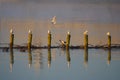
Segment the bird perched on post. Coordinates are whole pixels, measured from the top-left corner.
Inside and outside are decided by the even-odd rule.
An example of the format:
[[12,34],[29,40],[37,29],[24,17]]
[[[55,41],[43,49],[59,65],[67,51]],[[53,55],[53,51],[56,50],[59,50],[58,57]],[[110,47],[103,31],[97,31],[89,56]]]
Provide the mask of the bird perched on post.
[[52,25],[53,24],[56,24],[56,16],[54,16],[51,20]]
[[83,34],[88,34],[88,33],[87,29]]

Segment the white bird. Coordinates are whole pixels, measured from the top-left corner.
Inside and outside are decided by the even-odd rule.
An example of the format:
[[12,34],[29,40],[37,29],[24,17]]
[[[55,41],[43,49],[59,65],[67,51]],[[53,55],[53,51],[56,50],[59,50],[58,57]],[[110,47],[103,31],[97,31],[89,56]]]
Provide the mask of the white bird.
[[13,34],[13,30],[11,28],[10,33]]
[[30,29],[28,33],[31,34],[32,32]]
[[68,33],[69,34],[70,34],[69,30]]
[[66,42],[62,40],[59,40],[62,46],[62,47],[66,45]]
[[48,29],[48,33],[52,33],[49,31]]
[[108,37],[110,34],[110,32],[107,32]]
[[51,20],[52,25],[53,24],[56,24],[56,16],[54,16]]
[[88,33],[87,29],[83,34],[88,34]]

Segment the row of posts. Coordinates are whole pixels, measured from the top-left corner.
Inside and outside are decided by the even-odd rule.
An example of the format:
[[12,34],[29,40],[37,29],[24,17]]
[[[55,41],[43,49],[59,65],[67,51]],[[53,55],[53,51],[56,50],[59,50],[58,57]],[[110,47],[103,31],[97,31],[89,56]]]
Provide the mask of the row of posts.
[[[10,31],[10,53],[11,51],[10,56],[10,67],[12,71],[12,68],[14,61],[13,49],[14,41],[14,34],[12,28]],[[85,65],[87,65],[88,59],[88,31],[86,31],[82,34],[84,34],[84,50],[85,48],[84,53],[84,57]],[[29,68],[31,66],[32,62],[31,46],[32,44],[32,32],[33,31],[29,30],[28,35],[28,51],[29,55],[28,53],[29,58],[28,56],[29,62]],[[70,40],[71,36],[69,31],[67,34],[66,41],[66,58],[68,62],[68,68],[70,66],[70,62],[71,60],[69,50]],[[52,36],[50,31],[48,29],[48,67],[52,66],[51,65],[51,48],[50,50],[51,46],[51,42]],[[108,65],[110,63],[111,57],[111,36],[109,32],[107,34],[108,40],[108,44],[107,42],[108,46],[108,50],[109,48],[108,55]]]
[[[28,37],[28,50],[32,49],[31,48],[32,42],[32,32],[33,31],[29,30]],[[14,34],[12,28],[10,31],[10,49],[14,48],[13,47],[14,41]],[[88,47],[88,31],[86,31],[82,34],[84,34],[84,48],[87,49]],[[66,42],[66,49],[69,49],[70,42],[70,38],[71,38],[70,32],[67,33]],[[52,36],[50,31],[48,29],[48,49],[52,48],[51,47],[51,42]],[[111,47],[111,36],[109,32],[107,34],[108,39],[107,43],[108,41],[107,45],[108,43],[108,49],[112,48]]]
[[[10,50],[10,70],[12,73],[12,70],[14,62],[14,54],[13,50],[14,49]],[[88,65],[88,60],[89,56],[88,53],[88,49],[84,49],[84,66],[87,67]],[[68,50],[66,50],[66,58],[68,69],[70,66],[71,62],[70,51]],[[48,62],[48,68],[52,67],[51,66],[51,64],[52,58],[51,49],[48,49],[48,58],[47,56]],[[28,59],[29,69],[31,67],[32,63],[32,55],[31,51],[28,51]],[[107,58],[107,63],[109,66],[111,59],[111,51],[109,48]]]

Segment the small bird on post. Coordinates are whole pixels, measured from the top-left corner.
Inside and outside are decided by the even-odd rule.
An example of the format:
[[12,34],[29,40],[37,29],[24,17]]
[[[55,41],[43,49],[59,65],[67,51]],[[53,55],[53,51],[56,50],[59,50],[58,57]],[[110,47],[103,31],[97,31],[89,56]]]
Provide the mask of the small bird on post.
[[13,34],[13,30],[11,28],[10,33]]
[[87,30],[82,34],[86,34],[84,35],[88,34],[88,31]]
[[110,34],[110,32],[107,32],[107,36],[111,35]]

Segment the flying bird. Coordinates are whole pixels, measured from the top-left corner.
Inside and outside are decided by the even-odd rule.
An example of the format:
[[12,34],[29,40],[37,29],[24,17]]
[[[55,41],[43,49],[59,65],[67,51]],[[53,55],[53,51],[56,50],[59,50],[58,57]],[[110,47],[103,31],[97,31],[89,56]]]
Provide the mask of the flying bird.
[[54,16],[51,20],[52,25],[53,24],[56,24],[56,16]]

